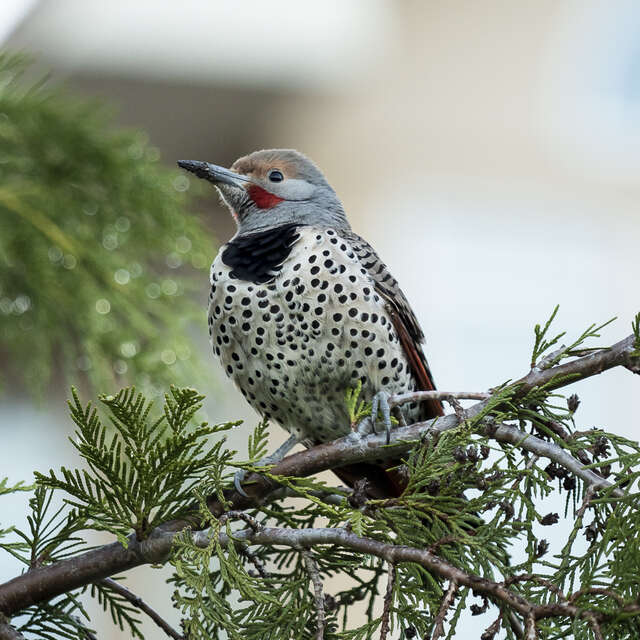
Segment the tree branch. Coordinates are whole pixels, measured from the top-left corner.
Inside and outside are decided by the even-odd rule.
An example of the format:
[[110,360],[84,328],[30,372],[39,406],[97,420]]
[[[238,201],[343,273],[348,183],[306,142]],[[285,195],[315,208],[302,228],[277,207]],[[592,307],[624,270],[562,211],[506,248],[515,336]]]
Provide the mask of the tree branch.
[[165,528],[160,527],[145,541],[137,541],[134,535],[129,536],[127,548],[119,542],[111,543],[55,563],[35,568],[0,585],[0,612],[10,615],[39,602],[46,601],[61,594],[144,564],[162,563],[167,560],[169,549],[166,545],[166,532],[176,532],[184,527],[185,522],[168,524]]
[[536,625],[536,618],[533,610],[526,615],[525,622],[525,633],[524,640],[538,640],[538,633]]
[[452,604],[457,592],[458,586],[457,582],[454,579],[450,580],[448,588],[441,602],[440,607],[435,619],[432,636],[432,640],[439,640],[444,634],[444,624],[448,611]]
[[387,585],[384,599],[383,610],[381,620],[380,635],[379,640],[387,640],[387,637],[390,630],[390,618],[391,608],[393,601],[393,593],[396,576],[396,569],[395,565],[390,563],[387,578]]
[[[186,521],[175,521],[161,526],[146,540],[138,541],[132,535],[126,548],[119,543],[113,543],[46,566],[33,569],[0,585],[0,612],[11,615],[31,605],[146,563],[160,563],[166,561],[174,533],[192,524]],[[363,438],[350,436],[289,456],[271,468],[270,473],[276,476],[309,476],[321,471],[360,461],[378,459],[380,447],[386,446],[384,456],[400,458],[407,454],[424,435],[454,428],[461,422],[456,415],[448,415],[441,418],[392,430],[388,447],[385,434],[373,434]],[[547,389],[556,389],[597,374],[617,366],[623,366],[636,373],[640,373],[640,358],[634,355],[634,334],[610,347],[541,371],[534,368],[517,382],[517,396],[523,396],[535,387],[545,385]],[[545,441],[509,425],[500,425],[491,436],[497,440],[510,443],[560,464],[596,488],[606,488],[614,485],[585,467],[557,444]],[[233,508],[239,510],[252,506],[278,487],[277,482],[254,473],[243,486],[249,498],[230,489],[225,496]],[[464,412],[467,418],[477,417],[491,399],[475,403]],[[212,497],[207,503],[214,515],[221,515],[230,508]],[[527,612],[517,607],[518,597],[499,585],[490,589],[505,589],[509,605],[526,617]],[[431,568],[437,575],[442,575],[441,560],[434,556],[428,562],[435,562]],[[446,569],[443,577],[457,579],[460,584],[468,584]],[[429,553],[414,550],[407,554],[407,561],[414,561],[412,553]],[[554,604],[547,607],[565,607],[569,605]],[[616,488],[615,495],[625,495]],[[368,546],[364,545],[363,552],[369,553]]]
[[318,567],[312,553],[307,549],[300,551],[306,568],[314,588],[314,602],[316,610],[316,615],[317,619],[316,624],[316,636],[317,640],[323,640],[326,622],[325,617],[323,586]]
[[[435,575],[457,584],[469,587],[477,594],[485,596],[493,601],[498,601],[522,615],[528,623],[525,629],[525,639],[530,631],[529,617],[535,621],[551,617],[583,618],[600,622],[609,618],[606,614],[586,610],[567,601],[542,604],[533,603],[517,592],[509,589],[507,585],[495,582],[474,574],[470,574],[450,564],[428,550],[387,543],[373,539],[359,536],[343,528],[290,529],[286,528],[265,527],[257,531],[246,529],[234,534],[233,539],[221,533],[219,539],[221,544],[235,544],[239,540],[247,544],[268,546],[281,545],[296,548],[327,544],[336,545],[361,553],[382,558],[393,565],[405,562],[419,564]],[[194,544],[204,547],[210,543],[210,531],[199,531],[192,534]],[[615,615],[640,612],[640,604],[632,603],[619,608]]]
[[[378,447],[386,446],[385,453],[390,458],[400,458],[408,453],[417,441],[432,431],[441,432],[457,427],[461,422],[458,416],[451,414],[427,422],[423,422],[392,430],[387,444],[386,434],[373,434],[361,439],[355,434],[286,457],[269,472],[274,475],[291,476],[308,476],[327,469],[375,459],[379,457]],[[593,352],[585,356],[542,370],[534,369],[514,383],[518,387],[516,397],[523,397],[535,387],[544,386],[551,391],[603,372],[617,366],[623,366],[635,373],[640,373],[640,357],[635,356],[634,335],[632,334],[610,347]],[[586,468],[555,443],[549,443],[514,427],[501,428],[492,436],[497,440],[515,444],[537,455],[548,458],[564,466],[587,482],[601,489],[614,485]],[[269,494],[278,484],[258,474],[253,474],[242,484],[249,497],[235,493],[229,496],[236,508],[246,508],[255,502],[255,498]],[[490,398],[473,405],[465,410],[465,416],[472,419],[487,408]],[[211,499],[208,504],[214,514],[221,514],[225,508],[215,499]]]
[[101,583],[124,598],[151,618],[168,636],[177,640],[185,640],[185,637],[174,629],[153,609],[148,605],[138,596],[127,588],[111,578],[104,578]]
[[397,406],[412,402],[428,400],[432,399],[437,400],[460,399],[483,400],[487,399],[492,395],[487,392],[449,392],[438,390],[432,390],[428,391],[418,391],[399,394],[390,397],[388,402],[390,407]]

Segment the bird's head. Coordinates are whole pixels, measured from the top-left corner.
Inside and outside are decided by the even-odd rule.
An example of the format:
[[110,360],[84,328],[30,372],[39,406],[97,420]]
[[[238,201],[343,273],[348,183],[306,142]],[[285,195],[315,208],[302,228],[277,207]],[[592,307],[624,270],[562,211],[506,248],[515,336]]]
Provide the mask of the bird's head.
[[239,159],[228,169],[207,162],[197,161],[178,161],[179,166],[214,184],[217,188],[236,221],[240,233],[250,233],[294,223],[326,227],[349,228],[341,202],[322,173],[312,161],[297,151],[285,149],[257,151]]

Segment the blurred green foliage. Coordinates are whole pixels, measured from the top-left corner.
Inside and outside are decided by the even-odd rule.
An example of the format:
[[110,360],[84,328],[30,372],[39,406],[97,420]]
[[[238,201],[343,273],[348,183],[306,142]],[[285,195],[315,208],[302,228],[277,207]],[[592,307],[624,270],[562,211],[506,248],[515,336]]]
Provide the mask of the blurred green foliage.
[[187,325],[193,320],[204,323],[202,305],[206,290],[206,272],[213,250],[212,241],[198,217],[189,214],[189,177],[160,165],[158,150],[149,144],[145,133],[116,130],[104,105],[70,96],[63,90],[24,80],[29,63],[23,56],[0,53],[0,353],[2,389],[17,385],[40,397],[52,382],[72,383],[103,391],[134,381],[139,386],[172,382],[194,384],[200,370]]

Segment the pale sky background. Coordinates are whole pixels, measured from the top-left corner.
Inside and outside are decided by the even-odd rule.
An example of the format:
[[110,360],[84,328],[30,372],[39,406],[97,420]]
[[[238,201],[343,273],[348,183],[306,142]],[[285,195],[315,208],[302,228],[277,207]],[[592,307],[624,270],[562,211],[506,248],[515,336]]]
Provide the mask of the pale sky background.
[[[169,165],[182,156],[229,165],[236,157],[261,147],[296,147],[314,159],[323,169],[346,206],[353,227],[376,247],[405,290],[427,334],[427,352],[439,388],[483,390],[527,371],[535,322],[544,322],[557,302],[561,304],[556,327],[575,337],[590,323],[620,318],[603,332],[602,344],[628,336],[633,315],[640,310],[638,239],[640,232],[640,5],[632,0],[514,0],[448,1],[337,0],[304,3],[293,0],[183,0],[179,3],[117,0],[4,0],[0,5],[0,40],[38,54],[55,75],[82,93],[102,96],[120,105],[120,122],[146,129]],[[45,412],[5,399],[0,407],[1,475],[28,480],[32,471],[71,463],[73,451],[63,436],[72,430],[60,398]],[[574,385],[583,402],[577,416],[580,428],[599,426],[637,440],[639,431],[640,379],[621,369]],[[252,427],[256,419],[235,388],[222,375],[215,389],[210,390],[207,408],[210,420],[247,418]],[[131,571],[131,584],[162,609],[166,598],[152,569]],[[210,204],[220,241],[233,233],[229,215]],[[19,519],[24,506],[16,499],[3,509],[3,523]],[[459,628],[459,638],[479,636],[480,621],[470,618]],[[100,640],[120,637],[106,621]],[[16,566],[0,565],[0,579],[9,576]],[[544,533],[561,538],[567,531],[558,526]],[[273,446],[286,435],[274,427]],[[148,639],[163,636],[147,624]],[[245,433],[234,444],[244,448]]]

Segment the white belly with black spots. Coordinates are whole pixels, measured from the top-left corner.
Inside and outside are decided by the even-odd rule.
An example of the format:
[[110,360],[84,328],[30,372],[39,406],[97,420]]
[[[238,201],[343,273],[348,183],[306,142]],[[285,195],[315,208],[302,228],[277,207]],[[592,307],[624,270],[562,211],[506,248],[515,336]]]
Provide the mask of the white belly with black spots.
[[212,288],[209,310],[209,331],[214,352],[220,357],[223,367],[253,407],[262,415],[272,418],[294,435],[319,441],[328,441],[347,434],[350,427],[345,401],[345,391],[361,380],[363,384],[362,398],[370,400],[375,393],[382,390],[392,393],[413,390],[414,383],[401,346],[383,301],[374,290],[373,282],[348,245],[333,230],[299,227],[298,238],[274,279],[262,285],[230,277],[230,268],[223,263],[220,253],[212,265],[211,276]]

